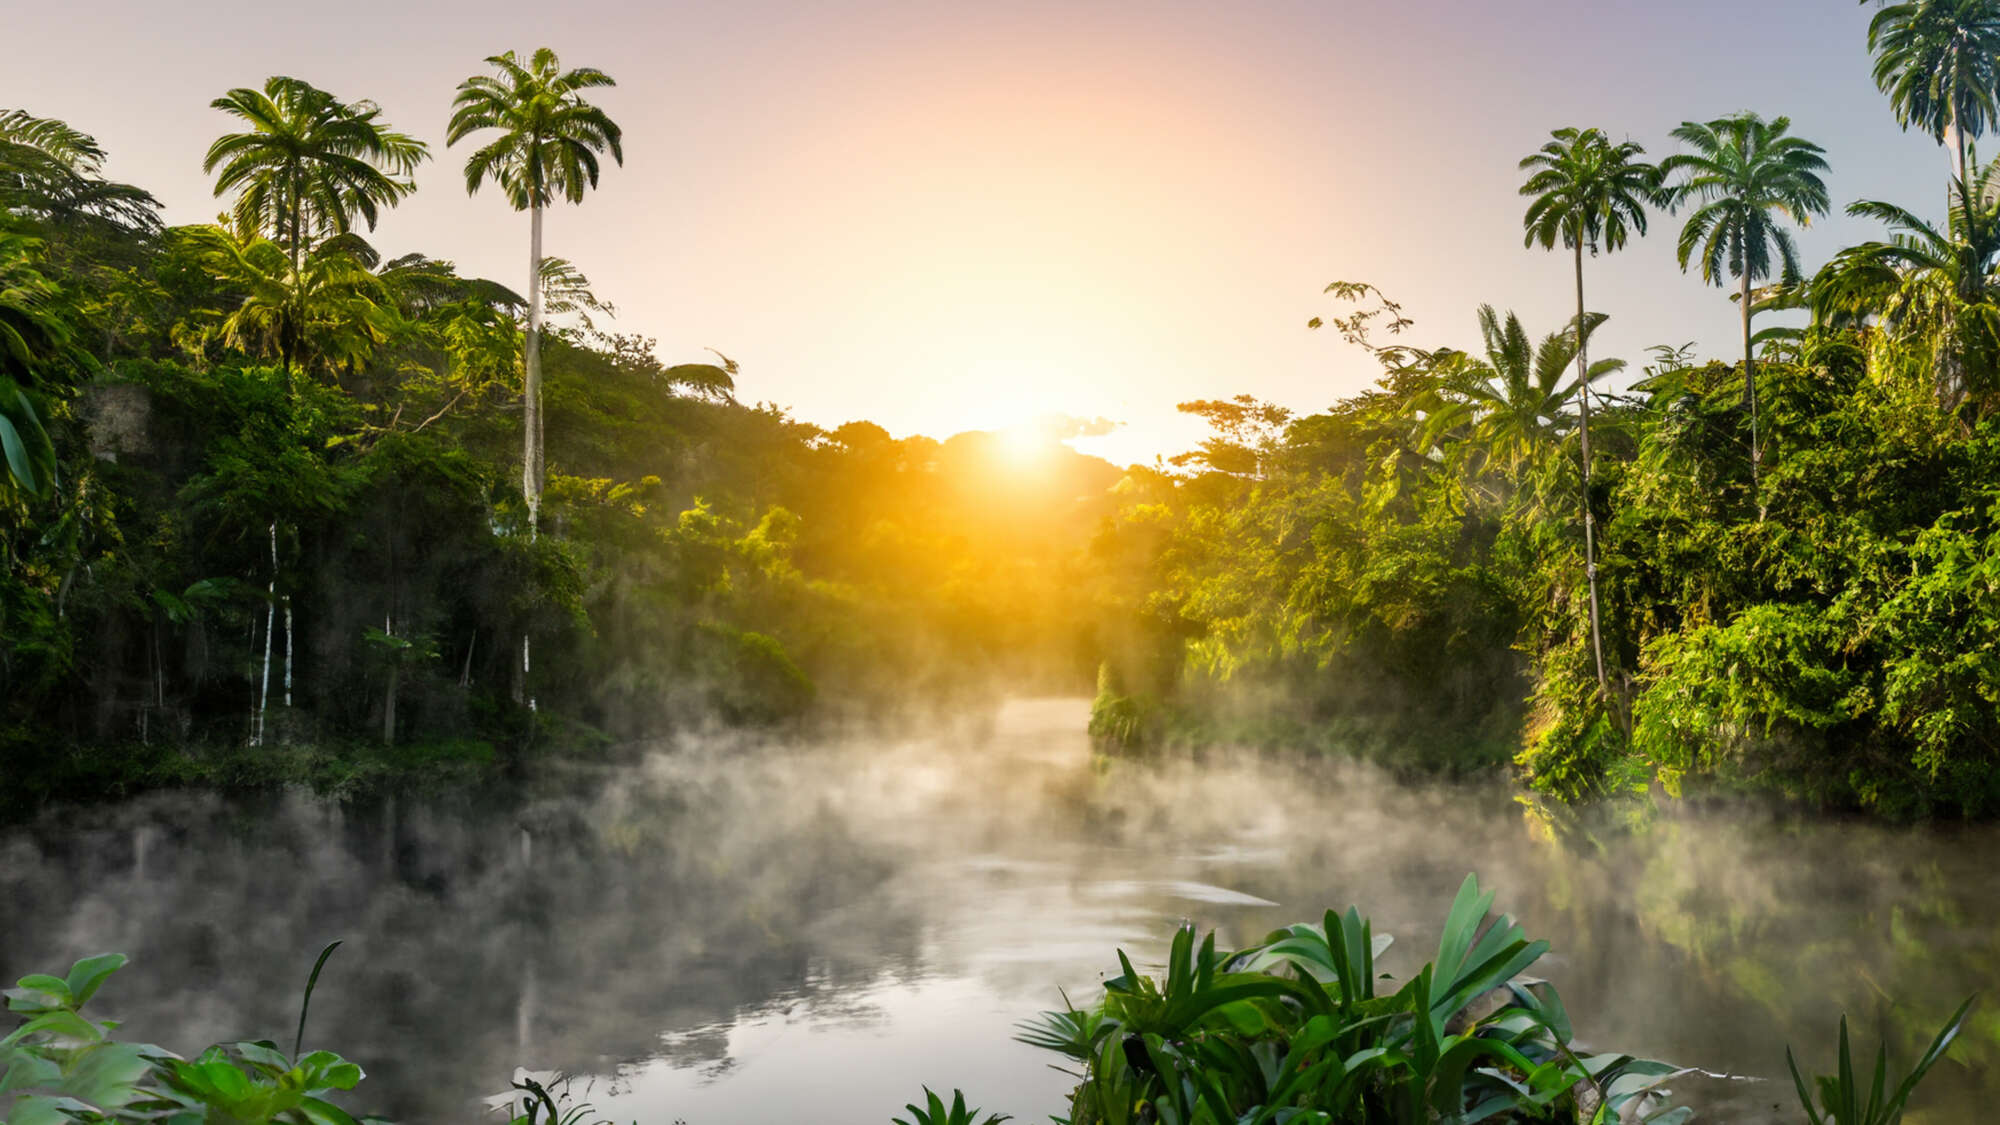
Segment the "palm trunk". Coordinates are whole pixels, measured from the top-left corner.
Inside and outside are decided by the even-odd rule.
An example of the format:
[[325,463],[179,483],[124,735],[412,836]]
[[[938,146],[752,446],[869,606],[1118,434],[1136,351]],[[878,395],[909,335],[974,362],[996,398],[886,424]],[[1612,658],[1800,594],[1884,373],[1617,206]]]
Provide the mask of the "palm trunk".
[[292,307],[287,318],[289,322],[284,331],[280,344],[285,392],[289,399],[293,386],[293,375],[303,333],[302,222],[302,196],[295,179],[293,186],[290,257],[291,261]]
[[1594,518],[1590,502],[1591,458],[1589,431],[1588,361],[1583,278],[1583,238],[1577,237],[1575,247],[1575,275],[1577,298],[1576,327],[1582,475],[1582,502],[1586,555],[1586,573],[1589,595],[1589,610],[1592,646],[1600,695],[1608,708],[1611,704],[1601,638],[1599,598],[1594,538]]
[[[542,262],[542,208],[538,200],[531,205],[531,255],[529,285],[529,320],[525,343],[524,370],[524,451],[523,482],[528,511],[531,542],[537,537],[543,468],[541,405],[540,335],[542,318],[541,266]],[[531,663],[531,640],[525,631],[522,638],[520,694],[534,710],[534,699],[528,685]]]
[[1953,130],[1956,150],[1958,177],[1960,185],[1960,193],[1969,201],[1970,180],[1966,142],[1964,131],[1954,126]]
[[1752,316],[1749,272],[1746,268],[1741,279],[1739,293],[1745,386],[1745,401],[1749,416],[1750,438],[1750,460],[1753,496],[1757,503],[1760,523],[1765,519],[1766,511],[1760,486],[1761,452],[1758,433],[1757,403],[1752,342]]
[[537,535],[542,480],[540,335],[542,320],[542,298],[540,274],[542,258],[542,209],[538,203],[531,208],[531,267],[529,281],[529,307],[524,362],[524,447],[523,486],[528,508],[531,539]]

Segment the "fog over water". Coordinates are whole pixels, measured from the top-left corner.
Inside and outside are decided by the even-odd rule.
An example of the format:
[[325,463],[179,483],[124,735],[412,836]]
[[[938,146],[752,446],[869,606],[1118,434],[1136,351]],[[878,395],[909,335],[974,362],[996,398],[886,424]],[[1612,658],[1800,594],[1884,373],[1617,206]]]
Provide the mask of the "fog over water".
[[1045,1055],[1009,1040],[1014,1021],[1096,993],[1119,948],[1156,963],[1179,920],[1220,929],[1219,945],[1252,943],[1274,927],[1355,902],[1398,941],[1386,960],[1400,974],[1428,957],[1453,890],[1474,869],[1531,933],[1555,944],[1536,971],[1558,984],[1582,1042],[1775,1081],[1689,1080],[1677,1090],[1711,1121],[1794,1121],[1784,1043],[1824,1070],[1843,1009],[1867,1050],[1886,1028],[1905,1059],[1969,991],[1990,997],[1919,1099],[1936,1122],[1973,1119],[2000,1094],[2000,834],[1993,829],[1908,831],[1729,807],[1681,805],[1554,827],[1501,784],[1405,786],[1355,763],[1097,764],[1083,735],[1084,702],[1013,702],[991,720],[924,736],[799,746],[691,737],[628,767],[541,780],[520,798],[406,798],[346,805],[295,794],[243,800],[166,793],[114,807],[58,812],[0,837],[0,975],[10,979],[112,949],[134,958],[91,1006],[136,1036],[187,1052],[215,1040],[290,1037],[305,971],[324,942],[343,938],[314,999],[307,1044],[341,1050],[370,1074],[349,1106],[409,1121],[472,1121],[521,1066],[576,1075],[575,1092],[617,1121],[884,1123],[927,1084],[1031,1122],[1060,1111],[1067,1080]]

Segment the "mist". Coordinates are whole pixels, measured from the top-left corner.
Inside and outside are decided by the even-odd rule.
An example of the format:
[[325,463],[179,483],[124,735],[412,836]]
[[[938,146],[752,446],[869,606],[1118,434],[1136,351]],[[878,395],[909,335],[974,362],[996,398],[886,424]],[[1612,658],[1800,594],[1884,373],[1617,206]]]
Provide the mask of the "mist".
[[[1502,780],[1411,785],[1360,761],[1179,757],[1139,764],[1095,758],[1083,733],[1084,701],[1012,701],[991,716],[898,736],[856,734],[811,742],[742,734],[684,735],[616,767],[559,766],[508,796],[402,794],[346,804],[297,792],[244,797],[159,793],[117,806],[56,810],[0,839],[0,974],[9,978],[110,949],[134,958],[96,1003],[134,1038],[176,1048],[289,1033],[306,970],[324,943],[342,939],[314,998],[306,1044],[336,1045],[369,1073],[353,1105],[407,1120],[473,1120],[518,1072],[571,1075],[570,1095],[615,1120],[883,1122],[928,1083],[1025,1119],[1061,1110],[1069,1079],[1009,1035],[1016,1020],[1095,995],[1118,950],[1157,963],[1176,924],[1188,919],[1231,946],[1352,902],[1398,939],[1387,962],[1399,974],[1429,958],[1450,894],[1471,867],[1551,953],[1539,968],[1562,988],[1582,1046],[1609,1046],[1764,1081],[1692,1079],[1674,1092],[1712,1121],[1767,1120],[1789,1040],[1811,1060],[1844,1010],[1864,1036],[1883,1030],[1905,1049],[1966,991],[2000,984],[1990,933],[2000,915],[1977,857],[1991,830],[1917,831],[1796,818],[1766,807],[1727,803],[1603,806],[1582,819],[1529,807]],[[1991,1042],[1971,1042],[1931,1080],[1933,1104],[1968,1109],[1996,1094]]]

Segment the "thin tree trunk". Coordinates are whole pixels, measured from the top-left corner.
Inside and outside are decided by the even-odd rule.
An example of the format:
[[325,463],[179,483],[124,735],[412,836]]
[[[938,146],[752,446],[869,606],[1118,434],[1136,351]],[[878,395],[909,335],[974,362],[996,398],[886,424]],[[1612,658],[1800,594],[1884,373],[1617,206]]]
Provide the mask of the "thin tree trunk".
[[528,508],[531,539],[537,534],[542,481],[540,336],[542,320],[542,298],[540,274],[542,258],[542,208],[537,204],[531,208],[531,267],[529,281],[529,315],[524,358],[524,447],[523,486]]
[[[260,744],[260,706],[254,706],[248,716],[248,742],[253,746]],[[257,643],[258,625],[253,614],[250,619],[249,632],[246,638],[246,646],[251,648],[254,653]],[[253,695],[255,690],[253,684]]]
[[276,610],[275,586],[277,574],[277,555],[275,521],[269,525],[272,570],[268,590],[267,615],[265,626],[262,662],[258,698],[258,708],[252,745],[262,745],[267,718],[270,672],[272,656],[272,635],[274,630]]
[[1594,537],[1594,517],[1590,503],[1591,458],[1589,431],[1588,361],[1583,279],[1583,240],[1579,233],[1575,248],[1575,274],[1577,298],[1577,315],[1576,326],[1582,474],[1582,505],[1585,534],[1586,562],[1592,648],[1600,694],[1607,707],[1612,706],[1603,654]]
[[292,186],[292,211],[290,256],[292,269],[292,307],[287,318],[289,322],[281,338],[284,385],[288,399],[293,389],[293,370],[302,335],[303,311],[302,244],[302,192],[295,177]]
[[[542,444],[540,340],[542,317],[542,291],[540,274],[542,262],[542,206],[536,200],[531,206],[531,254],[529,286],[529,319],[525,345],[524,370],[524,450],[523,483],[528,509],[531,542],[537,538],[544,455]],[[529,687],[531,664],[531,639],[524,631],[521,652],[521,693],[532,711],[535,707],[534,697]]]
[[1757,503],[1760,523],[1765,519],[1766,509],[1760,485],[1761,453],[1758,432],[1758,415],[1752,341],[1752,323],[1751,296],[1749,272],[1746,268],[1741,279],[1739,294],[1745,382],[1745,401],[1748,409],[1750,430],[1750,458],[1753,495]]
[[383,744],[388,747],[394,745],[396,699],[399,683],[400,662],[393,644],[393,615],[385,614],[383,634],[392,642],[384,647],[390,660],[385,697],[383,728]]
[[1954,126],[1953,129],[1957,153],[1958,176],[1960,184],[1960,192],[1969,202],[1970,181],[1966,142],[1964,131]]
[[293,706],[294,632],[294,620],[291,599],[289,593],[284,600],[285,607],[284,614],[287,640],[285,650],[284,679],[284,706],[288,710]]
[[389,671],[385,705],[383,731],[383,745],[392,747],[395,741],[396,719],[396,707],[400,673],[400,664],[392,664]]

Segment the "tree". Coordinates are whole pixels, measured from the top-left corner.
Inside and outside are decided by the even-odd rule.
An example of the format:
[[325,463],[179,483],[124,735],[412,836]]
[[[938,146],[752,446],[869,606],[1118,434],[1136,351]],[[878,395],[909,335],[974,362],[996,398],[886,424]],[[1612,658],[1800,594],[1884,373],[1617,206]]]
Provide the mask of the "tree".
[[0,112],[0,210],[50,232],[82,229],[114,239],[139,241],[160,231],[159,202],[141,188],[105,180],[100,174],[106,153],[94,138],[58,120],[37,117],[19,109]]
[[1914,0],[1881,8],[1871,22],[1867,41],[1875,59],[1873,77],[1879,89],[1889,96],[1898,121],[1906,130],[1914,125],[1943,145],[1948,130],[1954,136],[1956,179],[1968,182],[1967,138],[1979,136],[2000,111],[1996,101],[1996,77],[2000,77],[2000,4],[1993,0]]
[[250,129],[218,138],[208,150],[202,169],[216,175],[215,195],[237,191],[233,214],[239,227],[262,232],[297,253],[324,236],[349,232],[357,216],[372,230],[383,207],[392,206],[416,190],[409,174],[429,155],[426,143],[390,129],[373,102],[344,103],[328,92],[295,78],[272,76],[261,91],[238,87],[210,105],[243,120]]
[[578,204],[599,181],[601,152],[607,151],[622,165],[622,131],[610,117],[582,97],[583,90],[616,85],[611,77],[591,67],[562,70],[556,53],[547,47],[536,50],[525,66],[513,51],[486,59],[498,75],[474,75],[460,84],[447,134],[448,147],[484,130],[498,130],[500,134],[474,151],[465,163],[467,193],[471,195],[492,179],[515,209],[531,212],[528,324],[524,350],[524,446],[523,485],[532,533],[537,524],[544,473],[542,440],[540,339],[543,311],[542,214],[559,197]]
[[[295,78],[272,76],[260,91],[237,87],[211,105],[244,121],[250,128],[218,138],[209,148],[202,169],[216,174],[215,195],[236,192],[232,213],[240,237],[262,233],[288,251],[293,282],[302,287],[307,277],[304,257],[321,238],[349,233],[357,216],[372,230],[383,207],[392,206],[416,190],[409,175],[428,154],[428,145],[389,128],[372,102],[345,103],[327,92]],[[288,376],[293,357],[285,356]]]
[[384,337],[379,323],[382,292],[379,281],[343,241],[329,240],[300,258],[288,255],[276,242],[260,237],[241,239],[217,226],[202,226],[179,232],[229,307],[197,311],[197,323],[182,339],[205,344],[211,338],[251,355],[280,358],[287,373],[316,365],[328,370],[364,362]]
[[[1426,415],[1426,438],[1434,443],[1448,433],[1461,433],[1468,449],[1479,454],[1482,467],[1498,467],[1510,476],[1562,440],[1569,428],[1569,404],[1579,396],[1580,383],[1568,375],[1577,350],[1578,334],[1568,329],[1546,335],[1538,347],[1532,345],[1517,316],[1510,312],[1503,321],[1491,304],[1478,310],[1484,357],[1444,350],[1433,357],[1438,380],[1433,389],[1413,400],[1411,406]],[[1593,382],[1624,368],[1624,360],[1606,359],[1591,365],[1587,377]],[[1607,318],[1593,313],[1585,337]]]
[[1876,219],[1889,226],[1890,238],[1862,243],[1839,252],[1821,271],[1810,288],[1817,323],[1837,329],[1873,323],[1881,329],[1879,339],[1896,353],[1877,352],[1878,366],[1907,361],[1930,371],[1943,407],[1953,411],[1969,399],[1984,402],[2000,389],[2000,191],[2000,163],[1986,165],[1969,184],[1955,185],[1953,206],[1943,231],[1900,206],[1880,201],[1857,201],[1846,208],[1851,215]]
[[1683,178],[1667,189],[1673,208],[1691,200],[1697,205],[1682,227],[1677,246],[1678,260],[1684,272],[1698,253],[1702,280],[1721,287],[1731,277],[1738,279],[1746,406],[1750,419],[1752,487],[1756,492],[1762,455],[1757,436],[1757,410],[1752,331],[1752,282],[1771,276],[1775,249],[1782,284],[1795,284],[1799,274],[1796,243],[1778,219],[1789,218],[1804,226],[1829,209],[1827,189],[1818,174],[1828,168],[1822,147],[1789,133],[1790,119],[1781,115],[1769,121],[1747,111],[1703,123],[1685,122],[1672,133],[1688,150],[1671,155],[1661,166],[1662,176]]
[[1613,252],[1623,247],[1630,234],[1646,234],[1646,206],[1659,198],[1661,170],[1639,159],[1645,150],[1633,141],[1613,143],[1600,129],[1555,129],[1551,140],[1519,163],[1530,174],[1519,193],[1534,198],[1524,216],[1525,245],[1553,249],[1558,242],[1573,251],[1577,309],[1575,323],[1578,382],[1585,388],[1578,394],[1582,475],[1582,500],[1592,645],[1600,696],[1611,701],[1602,648],[1594,518],[1590,506],[1591,459],[1589,425],[1587,334],[1591,326],[1584,299],[1583,253]]

